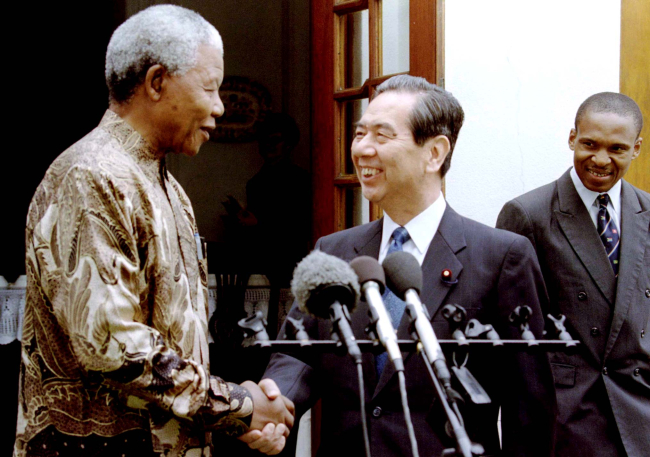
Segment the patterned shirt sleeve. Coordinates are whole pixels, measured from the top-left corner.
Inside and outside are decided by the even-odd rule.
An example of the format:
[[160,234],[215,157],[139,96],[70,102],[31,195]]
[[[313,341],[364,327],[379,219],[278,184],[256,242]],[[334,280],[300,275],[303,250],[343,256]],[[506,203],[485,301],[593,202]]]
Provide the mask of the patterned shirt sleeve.
[[[188,279],[178,264],[165,257],[174,252],[168,245],[177,242],[173,222],[156,215],[162,211],[142,188],[119,176],[89,168],[73,167],[58,187],[58,204],[49,207],[33,233],[33,253],[41,271],[40,283],[58,321],[69,340],[75,358],[87,382],[105,383],[119,390],[129,406],[158,410],[163,417],[170,415],[195,426],[238,435],[248,430],[253,412],[252,397],[246,389],[208,374],[207,364],[194,359],[192,352],[202,327],[190,298]],[[163,275],[167,269],[174,269],[173,274]]]

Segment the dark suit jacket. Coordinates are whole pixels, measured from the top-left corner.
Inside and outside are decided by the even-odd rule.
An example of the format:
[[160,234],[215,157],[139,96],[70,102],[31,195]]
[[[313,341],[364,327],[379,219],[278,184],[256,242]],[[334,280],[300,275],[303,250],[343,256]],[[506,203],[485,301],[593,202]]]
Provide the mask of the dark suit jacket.
[[[493,324],[502,338],[520,338],[520,331],[509,323],[508,314],[518,305],[527,304],[533,308],[532,330],[539,338],[543,326],[539,296],[545,297],[541,273],[532,248],[526,238],[488,227],[461,216],[448,206],[423,262],[424,283],[421,298],[433,319],[433,327],[439,339],[451,339],[449,325],[436,311],[446,303],[460,304],[467,309],[468,317]],[[502,405],[504,455],[550,455],[552,446],[555,403],[550,368],[544,352],[521,352],[492,349],[482,353],[470,353],[467,366],[491,396],[493,402],[489,405],[466,407],[463,413],[470,438],[484,445],[491,455],[498,453],[497,412]],[[299,416],[322,397],[322,423],[319,456],[364,456],[356,367],[350,358],[332,354],[318,355],[306,352],[297,358],[279,353],[273,356],[264,377],[275,379],[284,395],[295,401]],[[399,395],[398,378],[390,362],[378,380],[373,355],[365,352],[363,362],[368,426],[373,457],[412,455]],[[404,354],[409,405],[421,456],[440,456],[443,449],[453,445],[443,431],[446,416],[435,401],[431,379],[419,355]],[[348,261],[363,254],[378,258],[382,229],[382,220],[330,235],[319,240],[315,248]],[[330,339],[330,322],[302,315],[295,302],[289,315],[305,318],[307,328],[313,339]],[[366,303],[362,301],[352,315],[352,327],[357,339],[368,339],[363,330],[368,322]],[[398,328],[398,339],[409,339],[406,314]],[[442,269],[451,269],[453,286],[441,281]],[[464,355],[458,354],[458,363],[462,362]],[[452,355],[447,353],[448,363],[452,362]]]
[[648,331],[650,312],[650,195],[623,181],[622,186],[621,243],[619,275],[616,279],[594,225],[567,172],[559,180],[523,195],[505,205],[498,219],[497,226],[527,236],[536,249],[550,299],[550,312],[566,314],[569,332],[584,344],[574,353],[554,353],[551,358],[559,405],[557,454],[563,456],[650,456],[650,335]]

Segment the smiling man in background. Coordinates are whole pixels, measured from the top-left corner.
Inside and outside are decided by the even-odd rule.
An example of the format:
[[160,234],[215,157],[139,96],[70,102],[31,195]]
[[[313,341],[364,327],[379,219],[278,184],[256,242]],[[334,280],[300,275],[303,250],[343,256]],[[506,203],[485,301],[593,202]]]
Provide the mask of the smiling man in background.
[[550,299],[550,314],[565,314],[568,331],[583,344],[573,353],[553,353],[550,358],[555,380],[559,412],[556,455],[564,457],[574,456],[597,457],[648,455],[650,447],[650,338],[647,334],[650,316],[650,195],[622,180],[632,161],[639,155],[642,141],[639,136],[643,125],[641,110],[633,100],[623,94],[604,92],[588,97],[579,108],[569,136],[569,148],[574,151],[574,166],[556,181],[527,193],[507,203],[499,215],[497,226],[527,236],[536,249]]
[[60,155],[49,168],[30,203],[26,231],[26,269],[28,277],[23,334],[16,456],[209,456],[212,430],[240,437],[252,447],[271,454],[279,452],[293,422],[293,407],[272,382],[234,384],[210,375],[207,336],[207,267],[191,205],[180,184],[166,171],[165,158],[168,152],[195,156],[224,110],[218,91],[224,75],[223,46],[219,32],[198,14],[178,6],[153,6],[130,18],[113,33],[106,55],[106,77],[111,103],[98,127]]

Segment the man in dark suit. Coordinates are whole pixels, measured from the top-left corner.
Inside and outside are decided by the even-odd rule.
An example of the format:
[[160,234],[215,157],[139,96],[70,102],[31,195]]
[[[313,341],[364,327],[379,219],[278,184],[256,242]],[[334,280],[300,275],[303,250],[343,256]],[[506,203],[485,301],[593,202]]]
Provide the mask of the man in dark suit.
[[646,335],[650,314],[650,195],[622,180],[631,162],[640,153],[642,116],[637,104],[631,98],[615,93],[600,93],[590,97],[579,107],[568,144],[574,152],[574,166],[556,181],[527,193],[507,203],[499,215],[497,226],[527,236],[536,249],[550,299],[549,313],[565,315],[568,331],[583,343],[575,353],[553,353],[550,359],[555,380],[559,408],[556,451],[558,456],[641,456],[650,454],[650,335]]
[[[382,261],[388,252],[392,234],[406,229],[407,236],[402,250],[412,253],[420,263],[425,277],[421,298],[431,316],[434,329],[439,339],[451,338],[451,328],[438,311],[444,304],[459,304],[467,309],[468,317],[492,324],[503,338],[521,338],[520,330],[508,321],[509,314],[519,305],[526,304],[532,308],[531,329],[540,338],[543,324],[539,301],[545,297],[540,270],[530,243],[523,237],[491,228],[461,216],[445,203],[441,190],[443,177],[449,168],[451,156],[464,116],[461,106],[451,94],[419,78],[402,75],[391,78],[378,87],[374,97],[358,124],[352,147],[352,157],[365,197],[381,206],[385,216],[380,220],[321,238],[315,248],[348,261],[358,256],[367,255]],[[555,403],[550,368],[544,353],[490,351],[481,355],[470,351],[466,366],[491,396],[492,404],[479,406],[467,404],[463,414],[470,439],[485,446],[488,455],[499,454],[498,411],[501,406],[504,455],[548,455],[552,452]],[[306,352],[298,358],[278,353],[272,359],[264,376],[275,380],[283,393],[294,401],[299,415],[313,405],[318,398],[322,398],[322,422],[319,455],[364,456],[357,376],[354,363],[350,359],[331,354],[320,355]],[[371,452],[374,457],[412,455],[401,403],[396,372],[390,362],[379,374],[374,354],[365,353],[363,357],[366,404]],[[444,448],[454,446],[444,431],[445,416],[438,402],[427,370],[417,353],[404,354],[406,381],[411,415],[421,455],[440,456]],[[303,315],[295,303],[289,316],[305,319],[305,326],[313,339],[329,339],[330,323]],[[353,331],[358,339],[364,339],[368,305],[362,301],[351,317]],[[409,339],[408,317],[404,316],[396,324],[398,339]],[[456,360],[461,365],[465,355],[458,354]],[[453,356],[447,352],[447,360],[451,363]],[[451,277],[442,275],[447,269]]]

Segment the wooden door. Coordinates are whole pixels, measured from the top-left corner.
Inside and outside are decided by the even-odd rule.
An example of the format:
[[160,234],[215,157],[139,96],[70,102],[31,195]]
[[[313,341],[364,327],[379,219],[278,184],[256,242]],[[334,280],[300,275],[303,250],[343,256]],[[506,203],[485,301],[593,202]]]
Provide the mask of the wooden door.
[[403,73],[424,77],[432,83],[442,83],[442,77],[442,0],[311,0],[311,89],[313,208],[313,241],[322,236],[377,218],[381,215],[380,209],[369,203],[361,196],[360,187],[350,157],[350,148],[355,123],[360,117],[376,86],[392,75]]

